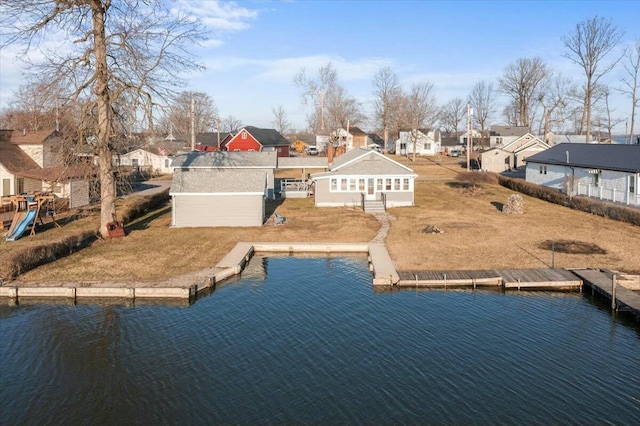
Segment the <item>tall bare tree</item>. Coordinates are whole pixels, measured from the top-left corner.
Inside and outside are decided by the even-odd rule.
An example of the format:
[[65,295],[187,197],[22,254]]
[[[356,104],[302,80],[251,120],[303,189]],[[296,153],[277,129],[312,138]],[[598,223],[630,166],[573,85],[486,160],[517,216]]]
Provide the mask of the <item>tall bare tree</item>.
[[241,120],[236,117],[232,115],[228,116],[220,121],[220,127],[219,132],[234,132],[242,128],[243,124]]
[[88,120],[84,128],[87,132],[78,136],[78,140],[94,139],[99,165],[99,175],[101,187],[101,211],[100,234],[108,236],[107,224],[114,220],[116,198],[114,168],[112,160],[113,143],[123,131],[120,120],[123,110],[138,105],[151,126],[153,99],[166,96],[170,88],[182,84],[179,73],[196,65],[184,47],[198,41],[202,31],[192,19],[177,15],[167,9],[163,1],[153,0],[142,2],[135,0],[3,0],[0,4],[0,26],[3,32],[3,46],[20,42],[25,56],[42,41],[56,34],[74,42],[67,52],[60,49],[45,53],[46,63],[34,69],[42,80],[63,87],[68,87],[75,102],[83,102],[85,114]]
[[640,82],[639,78],[640,68],[640,39],[637,39],[634,44],[627,52],[625,61],[623,61],[623,66],[626,72],[626,73],[621,79],[622,85],[619,89],[620,92],[627,95],[631,98],[631,110],[630,114],[631,118],[629,132],[629,142],[633,144],[636,109],[640,106]]
[[167,113],[161,124],[165,131],[173,130],[177,134],[185,136],[191,134],[192,114],[192,99],[193,101],[193,122],[196,134],[212,131],[217,126],[218,114],[218,110],[212,97],[206,93],[195,91],[183,91],[176,96],[169,104]]
[[443,130],[447,135],[451,135],[459,130],[460,125],[463,121],[466,113],[466,105],[463,99],[459,98],[454,98],[441,107],[439,116],[441,125]]
[[327,131],[327,125],[326,120],[327,116],[328,100],[331,94],[336,90],[337,84],[337,73],[331,62],[325,66],[320,68],[315,78],[308,76],[304,68],[294,76],[294,82],[302,91],[302,99],[305,104],[311,104],[313,111],[310,117],[309,122],[315,126],[314,131]]
[[389,130],[394,124],[397,128],[398,117],[402,94],[402,90],[397,76],[390,67],[383,67],[374,75],[374,88],[373,95],[375,96],[374,103],[374,119],[377,125],[383,130],[384,144],[383,153],[387,153],[389,134]]
[[474,110],[473,118],[475,122],[480,128],[482,139],[482,144],[484,144],[486,140],[486,132],[489,121],[495,112],[496,108],[496,96],[492,83],[483,80],[476,83],[469,95],[468,102]]
[[581,22],[577,24],[573,32],[563,37],[563,43],[568,51],[564,56],[584,70],[586,79],[584,104],[585,108],[586,134],[586,139],[588,143],[591,137],[592,99],[595,86],[603,76],[612,70],[622,57],[621,55],[614,58],[610,63],[602,65],[602,61],[611,53],[618,44],[623,34],[608,20],[597,16]]
[[404,96],[402,119],[402,124],[410,129],[413,146],[413,159],[415,162],[417,147],[417,142],[420,130],[425,128],[433,130],[433,127],[437,120],[439,112],[434,93],[434,84],[429,82],[415,84],[412,86],[410,92]]
[[326,124],[330,129],[345,128],[349,126],[357,126],[362,124],[366,121],[366,117],[362,111],[362,106],[358,100],[348,95],[343,86],[337,84],[334,89],[329,95],[327,99]]
[[285,135],[289,130],[291,126],[290,122],[288,120],[286,112],[283,106],[279,105],[281,106],[271,108],[274,119],[272,122],[275,128],[280,134]]
[[537,94],[543,80],[549,76],[549,69],[541,57],[535,57],[531,59],[527,58],[520,58],[514,63],[507,66],[499,83],[501,91],[512,98],[517,106],[517,125],[522,126],[530,126],[532,115],[534,112],[534,104],[538,98]]

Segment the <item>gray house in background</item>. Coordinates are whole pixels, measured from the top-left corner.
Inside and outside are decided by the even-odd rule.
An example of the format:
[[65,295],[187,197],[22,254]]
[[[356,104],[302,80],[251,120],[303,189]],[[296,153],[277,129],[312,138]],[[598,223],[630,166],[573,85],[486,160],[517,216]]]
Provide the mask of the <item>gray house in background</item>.
[[526,180],[540,185],[558,189],[568,194],[587,196],[630,205],[640,206],[640,197],[638,193],[638,186],[640,178],[640,145],[602,144],[585,144],[563,143],[526,158]]
[[360,206],[365,202],[384,202],[386,207],[410,206],[414,205],[414,183],[417,176],[411,169],[373,150],[356,148],[348,151],[344,154],[334,158],[329,167],[329,171],[310,175],[315,185],[314,193],[316,207]]
[[267,173],[258,169],[230,169],[181,168],[175,169],[170,192],[172,199],[172,227],[223,227],[262,226],[265,216],[265,198],[267,190]]

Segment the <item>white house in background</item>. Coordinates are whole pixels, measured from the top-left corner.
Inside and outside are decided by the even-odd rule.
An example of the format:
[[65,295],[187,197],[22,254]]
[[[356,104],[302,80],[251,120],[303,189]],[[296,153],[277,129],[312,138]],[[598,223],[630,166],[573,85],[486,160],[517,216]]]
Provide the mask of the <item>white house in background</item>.
[[414,154],[414,140],[415,142],[415,151],[416,155],[420,155],[427,156],[439,154],[442,150],[441,145],[441,135],[439,130],[427,129],[414,129],[412,130],[404,130],[399,132],[399,139],[396,141],[395,150],[396,155],[406,156]]
[[532,155],[536,154],[549,148],[547,144],[537,137],[529,133],[527,133],[506,145],[493,147],[483,151],[480,155],[481,170],[499,173],[518,167],[523,166],[526,159]]
[[552,147],[535,155],[529,157],[526,161],[526,181],[557,189],[565,193],[575,195],[582,195],[630,205],[640,206],[640,198],[638,188],[640,181],[640,145],[608,144],[579,144],[563,143]]
[[[480,131],[475,129],[471,129],[471,141],[473,142],[474,146],[478,145],[482,136],[481,132]],[[469,131],[464,131],[466,132],[461,133],[459,137],[458,136],[459,144],[466,149],[468,145],[468,137]]]
[[168,174],[173,172],[171,165],[173,158],[167,151],[167,149],[151,147],[139,148],[123,154],[114,155],[114,162],[116,166],[129,166],[138,169],[147,170],[154,173],[161,174]]
[[490,126],[490,147],[499,146],[503,147],[509,144],[519,138],[530,132],[530,128],[527,126]]

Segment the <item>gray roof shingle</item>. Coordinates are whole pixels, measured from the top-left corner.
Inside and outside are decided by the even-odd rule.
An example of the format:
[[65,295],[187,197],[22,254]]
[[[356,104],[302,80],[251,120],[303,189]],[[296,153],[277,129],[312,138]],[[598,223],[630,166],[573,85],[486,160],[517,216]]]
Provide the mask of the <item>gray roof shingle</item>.
[[192,193],[263,193],[265,189],[267,177],[265,172],[260,170],[234,169],[222,169],[218,170],[210,169],[191,169],[187,170],[175,170],[169,194]]
[[212,152],[192,152],[180,154],[175,157],[172,163],[172,167],[177,168],[213,168],[217,169],[224,168],[276,168],[277,164],[277,152],[237,152],[216,151]]
[[[554,146],[542,152],[529,157],[524,161],[529,162],[546,164],[565,165],[584,168],[601,169],[636,173],[640,172],[640,145],[602,144],[585,144],[563,143]],[[567,152],[569,160],[567,162]]]

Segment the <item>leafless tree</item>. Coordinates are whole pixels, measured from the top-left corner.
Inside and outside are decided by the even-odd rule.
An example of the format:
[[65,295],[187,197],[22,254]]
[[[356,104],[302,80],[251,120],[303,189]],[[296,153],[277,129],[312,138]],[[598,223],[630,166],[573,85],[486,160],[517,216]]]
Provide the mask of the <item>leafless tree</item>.
[[544,86],[540,92],[539,97],[539,101],[543,109],[541,122],[542,126],[541,132],[545,139],[550,130],[552,123],[563,123],[565,107],[569,105],[570,101],[569,95],[573,88],[571,79],[559,73],[555,77],[547,79]]
[[451,135],[459,130],[460,124],[463,121],[466,114],[466,105],[463,99],[459,98],[454,98],[441,107],[439,116],[441,125],[443,130],[447,135]]
[[230,114],[229,116],[221,120],[220,125],[220,132],[234,132],[242,128],[243,124],[241,120],[237,118]]
[[438,118],[438,108],[434,92],[434,85],[430,82],[414,84],[408,94],[404,95],[404,99],[402,107],[402,124],[410,129],[413,146],[413,160],[415,161],[417,148],[418,132],[422,129],[432,129]]
[[135,106],[140,108],[151,129],[154,99],[166,97],[169,89],[182,84],[179,73],[196,65],[184,47],[198,41],[202,31],[192,19],[174,14],[161,0],[140,2],[136,0],[4,0],[0,5],[0,27],[4,33],[2,47],[15,43],[22,43],[24,56],[37,47],[45,48],[40,42],[56,34],[74,42],[67,52],[60,49],[45,53],[46,62],[33,69],[41,80],[69,88],[73,102],[82,103],[87,120],[76,140],[84,141],[90,138],[95,141],[95,151],[98,157],[101,194],[100,234],[108,236],[107,224],[114,220],[116,196],[114,166],[112,161],[113,143],[124,130],[120,120],[125,110]]
[[475,84],[469,96],[468,101],[471,106],[474,110],[474,121],[480,128],[481,134],[483,139],[482,143],[486,142],[486,133],[489,121],[495,112],[496,106],[496,97],[495,92],[493,89],[493,84],[484,81],[480,81]]
[[346,91],[341,85],[337,84],[334,89],[329,95],[327,99],[326,124],[330,129],[345,128],[349,126],[357,126],[362,124],[366,121],[366,117],[362,111],[362,106],[358,100],[348,95]]
[[285,111],[283,106],[278,106],[277,108],[273,107],[272,111],[274,118],[272,122],[275,128],[280,134],[285,135],[290,129],[291,125],[287,118],[287,115]]
[[390,67],[384,67],[379,70],[374,77],[374,88],[373,95],[375,96],[374,103],[374,119],[377,125],[383,130],[384,144],[383,152],[386,154],[390,128],[395,125],[397,128],[398,116],[402,94],[402,90],[397,76]]
[[613,51],[620,41],[622,34],[609,20],[597,16],[581,22],[577,24],[573,32],[562,38],[563,42],[568,51],[564,56],[572,62],[582,67],[585,73],[586,80],[584,104],[585,108],[586,133],[587,143],[591,139],[592,98],[595,86],[603,76],[612,70],[623,56],[615,57],[611,63],[600,66],[602,61]]
[[622,62],[626,73],[621,79],[623,85],[619,89],[620,92],[627,95],[631,98],[631,118],[629,132],[628,134],[630,143],[633,143],[636,110],[640,105],[640,83],[639,79],[640,67],[640,39],[638,39],[630,49],[626,52],[626,60]]
[[177,134],[185,136],[191,134],[191,117],[192,99],[193,101],[193,119],[194,129],[196,134],[212,131],[217,126],[218,114],[218,110],[212,97],[203,92],[191,91],[183,91],[171,101],[168,107],[168,112],[161,122],[161,125],[165,131],[171,131]]
[[319,69],[317,77],[313,78],[307,75],[305,68],[294,76],[294,82],[302,91],[302,99],[305,104],[311,104],[313,108],[313,114],[317,116],[316,118],[311,117],[310,122],[315,123],[316,127],[313,131],[327,131],[327,126],[326,119],[327,115],[328,99],[331,94],[335,91],[337,84],[337,72],[331,63]]
[[543,80],[549,76],[549,69],[541,57],[536,57],[532,59],[526,58],[520,58],[514,63],[507,66],[499,82],[501,91],[512,98],[517,106],[517,125],[522,126],[530,126],[532,114],[534,113],[534,104],[537,100],[538,91]]
[[598,121],[598,127],[601,132],[604,128],[607,138],[610,142],[612,140],[613,128],[624,121],[624,119],[617,117],[613,115],[615,111],[610,104],[610,96],[611,92],[610,88],[606,86],[602,86],[602,92],[603,96],[602,105],[602,113],[595,117]]

